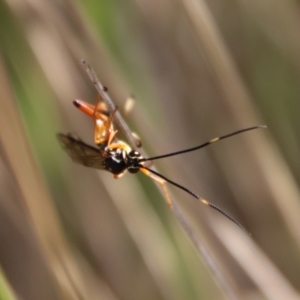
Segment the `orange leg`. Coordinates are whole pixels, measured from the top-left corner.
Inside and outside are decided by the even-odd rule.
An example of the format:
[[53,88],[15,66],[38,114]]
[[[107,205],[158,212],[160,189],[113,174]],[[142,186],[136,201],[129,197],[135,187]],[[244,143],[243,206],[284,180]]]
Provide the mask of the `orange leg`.
[[161,187],[164,193],[166,201],[170,209],[174,208],[173,207],[171,197],[168,191],[166,186],[166,182],[165,180],[161,178],[156,176],[148,171],[148,170],[141,168],[140,170],[146,175],[148,176],[158,183]]

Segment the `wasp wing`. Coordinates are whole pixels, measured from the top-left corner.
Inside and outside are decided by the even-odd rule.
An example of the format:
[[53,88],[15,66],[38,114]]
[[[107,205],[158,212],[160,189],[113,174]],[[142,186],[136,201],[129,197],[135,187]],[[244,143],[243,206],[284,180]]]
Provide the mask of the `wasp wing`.
[[73,135],[69,134],[60,134],[56,134],[58,139],[63,148],[71,158],[75,162],[88,167],[105,170],[104,163],[105,157],[102,156],[100,150],[96,148],[86,144],[77,137]]

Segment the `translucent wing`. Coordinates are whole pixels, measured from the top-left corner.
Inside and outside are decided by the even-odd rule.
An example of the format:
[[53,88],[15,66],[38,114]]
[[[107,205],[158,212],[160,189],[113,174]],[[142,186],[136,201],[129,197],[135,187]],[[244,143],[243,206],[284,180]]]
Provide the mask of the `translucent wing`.
[[101,154],[100,150],[88,145],[83,142],[77,137],[70,134],[58,134],[57,137],[61,144],[63,148],[71,158],[75,162],[93,168],[106,170],[103,163],[105,159]]

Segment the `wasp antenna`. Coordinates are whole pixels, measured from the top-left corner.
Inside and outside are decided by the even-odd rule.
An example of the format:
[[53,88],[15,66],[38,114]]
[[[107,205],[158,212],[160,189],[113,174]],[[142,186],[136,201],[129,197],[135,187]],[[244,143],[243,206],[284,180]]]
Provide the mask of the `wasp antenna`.
[[257,126],[251,127],[239,130],[222,136],[215,138],[214,138],[207,142],[195,147],[179,151],[153,157],[147,158],[143,158],[138,161],[141,162],[152,160],[156,160],[159,159],[173,156],[185,153],[194,151],[205,147],[211,144],[224,139],[249,131],[262,128],[267,128],[267,126],[265,125],[259,125]]
[[250,236],[251,236],[251,233],[244,228],[245,227],[240,224],[242,223],[240,223],[232,217],[226,212],[222,209],[216,205],[200,197],[199,196],[199,200],[200,200],[202,204],[206,205],[216,210],[222,214],[238,226]]
[[144,165],[139,165],[139,167],[147,170],[157,176],[163,179],[167,182],[186,192],[201,202],[201,203],[214,209],[220,213],[228,219],[234,223],[238,226],[249,235],[251,236],[251,233],[246,230],[241,224],[226,212],[222,209],[216,205],[210,202],[199,196],[195,193],[183,186],[169,179],[157,172],[153,170],[143,166]]

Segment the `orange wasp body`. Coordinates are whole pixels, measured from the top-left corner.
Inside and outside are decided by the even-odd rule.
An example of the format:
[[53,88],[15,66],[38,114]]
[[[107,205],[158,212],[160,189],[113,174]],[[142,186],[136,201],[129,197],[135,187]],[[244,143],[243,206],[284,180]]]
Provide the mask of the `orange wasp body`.
[[[118,131],[114,130],[113,121],[116,110],[117,112],[117,107],[110,113],[107,106],[101,99],[99,95],[98,97],[96,105],[93,105],[84,101],[77,99],[72,102],[77,108],[87,115],[93,118],[94,124],[94,142],[99,148],[97,156],[101,155],[105,160],[104,168],[114,174],[114,178],[120,178],[127,170],[123,163],[119,163],[120,159],[118,156],[120,151],[128,154],[131,150],[130,146],[123,141],[117,140],[116,136]],[[116,164],[110,163],[108,162],[112,157]],[[72,146],[76,144],[76,141],[73,140]],[[95,168],[99,168],[98,164],[96,164]],[[123,154],[122,158],[126,156]]]
[[139,170],[160,184],[164,192],[169,207],[172,208],[172,203],[170,195],[165,185],[166,181],[171,184],[186,192],[204,204],[218,211],[246,231],[242,225],[220,208],[214,204],[204,199],[185,187],[171,180],[151,169],[146,167],[145,163],[154,160],[173,156],[197,150],[207,146],[213,143],[241,133],[259,128],[264,128],[267,126],[256,126],[240,130],[234,132],[211,140],[195,147],[183,150],[149,158],[143,158],[141,154],[136,150],[132,150],[130,146],[124,142],[116,139],[117,131],[114,130],[113,121],[117,108],[115,108],[111,113],[106,105],[99,96],[96,105],[92,105],[86,102],[79,100],[74,100],[74,105],[87,115],[93,118],[94,124],[94,141],[98,148],[96,148],[86,144],[76,137],[70,134],[58,134],[58,138],[66,152],[71,157],[73,161],[86,166],[98,169],[106,170],[112,173],[116,179],[120,178],[127,171],[130,173],[137,173]]
[[117,131],[114,131],[113,124],[113,120],[116,109],[111,113],[109,113],[106,103],[105,103],[98,99],[96,106],[88,103],[84,101],[76,99],[73,102],[74,105],[83,112],[94,119],[94,140],[95,144],[100,145],[104,143],[111,144],[117,133]]

